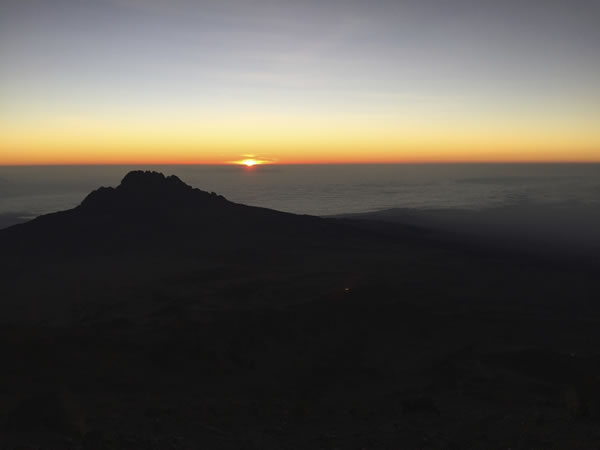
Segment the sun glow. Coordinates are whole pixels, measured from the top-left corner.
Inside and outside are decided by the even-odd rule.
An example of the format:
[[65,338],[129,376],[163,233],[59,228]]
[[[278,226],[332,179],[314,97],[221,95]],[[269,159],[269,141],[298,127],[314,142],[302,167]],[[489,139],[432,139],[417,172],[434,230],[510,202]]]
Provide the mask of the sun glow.
[[264,164],[268,161],[266,161],[259,159],[249,158],[248,158],[241,160],[237,161],[233,161],[234,164],[243,165],[247,167],[252,167],[258,165]]

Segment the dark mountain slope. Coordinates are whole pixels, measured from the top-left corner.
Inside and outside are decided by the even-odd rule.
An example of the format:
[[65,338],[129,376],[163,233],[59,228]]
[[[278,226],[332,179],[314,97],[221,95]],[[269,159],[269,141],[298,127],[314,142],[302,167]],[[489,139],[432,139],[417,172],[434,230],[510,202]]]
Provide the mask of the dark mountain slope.
[[302,216],[233,203],[218,195],[190,187],[175,176],[165,177],[162,173],[137,171],[127,174],[118,187],[102,187],[88,195],[79,206],[71,210],[41,216],[29,222],[0,230],[0,241],[6,252],[17,254],[51,254],[54,258],[66,253],[115,252],[149,250],[180,249],[222,252],[232,248],[254,248],[273,251],[283,245],[325,245],[349,243],[345,239],[368,235],[334,221],[310,216]]

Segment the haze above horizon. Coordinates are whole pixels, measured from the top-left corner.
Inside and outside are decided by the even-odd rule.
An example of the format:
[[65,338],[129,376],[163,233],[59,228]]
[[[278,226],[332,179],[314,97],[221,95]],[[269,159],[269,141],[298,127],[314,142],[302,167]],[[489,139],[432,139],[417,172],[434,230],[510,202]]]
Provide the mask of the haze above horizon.
[[142,164],[303,163],[518,162],[600,162],[600,27],[600,3],[592,0],[506,1],[378,0],[367,3],[351,0],[255,1],[121,0],[75,1],[11,0],[0,3],[0,56],[4,64],[0,76],[0,165],[89,164]]

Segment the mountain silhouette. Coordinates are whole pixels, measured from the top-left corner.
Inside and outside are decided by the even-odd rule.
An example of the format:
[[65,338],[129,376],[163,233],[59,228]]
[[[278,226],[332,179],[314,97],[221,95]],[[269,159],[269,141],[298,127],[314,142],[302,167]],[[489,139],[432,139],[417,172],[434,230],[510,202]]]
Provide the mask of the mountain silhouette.
[[278,248],[282,240],[296,244],[304,242],[310,245],[326,245],[330,239],[338,242],[342,239],[362,233],[337,221],[304,215],[298,215],[234,203],[219,195],[191,187],[176,176],[169,176],[153,171],[132,171],[126,175],[117,187],[102,187],[92,192],[76,208],[41,216],[31,221],[0,230],[0,240],[7,250],[13,249],[20,254],[25,253],[80,253],[93,249],[99,251],[165,247],[210,250],[220,250],[237,247],[258,248]]
[[83,214],[99,214],[111,212],[130,216],[136,214],[143,213],[174,211],[180,208],[203,208],[205,212],[210,211],[220,210],[233,204],[221,196],[193,188],[182,181],[175,175],[165,177],[162,173],[151,171],[132,171],[125,176],[117,188],[107,187],[102,187],[92,192],[84,199],[79,208]]

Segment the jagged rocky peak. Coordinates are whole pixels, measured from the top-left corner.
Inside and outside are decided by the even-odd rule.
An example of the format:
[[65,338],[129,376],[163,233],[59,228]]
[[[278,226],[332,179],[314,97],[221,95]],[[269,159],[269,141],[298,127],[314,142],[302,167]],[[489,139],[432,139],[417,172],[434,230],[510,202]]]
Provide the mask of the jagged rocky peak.
[[166,176],[158,171],[131,171],[125,176],[118,187],[102,187],[89,194],[81,204],[81,208],[91,210],[121,208],[146,209],[156,207],[166,207],[187,204],[191,202],[221,202],[225,201],[224,197],[193,188],[174,175]]
[[129,172],[122,180],[119,188],[124,189],[131,189],[147,191],[170,189],[184,189],[188,190],[193,188],[174,175],[166,176],[160,172],[152,171],[143,171],[139,170]]

